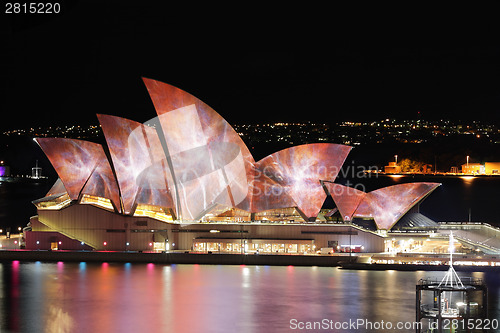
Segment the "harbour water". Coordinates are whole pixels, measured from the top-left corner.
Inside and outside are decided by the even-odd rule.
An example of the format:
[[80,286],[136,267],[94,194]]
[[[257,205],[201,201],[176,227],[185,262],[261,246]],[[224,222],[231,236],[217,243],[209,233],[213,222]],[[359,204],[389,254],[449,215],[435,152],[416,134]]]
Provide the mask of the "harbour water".
[[[385,330],[350,325],[341,330],[325,328],[324,324],[350,324],[354,322],[376,325],[382,322],[411,325],[415,318],[415,285],[421,277],[442,277],[443,272],[362,271],[323,267],[200,265],[173,265],[117,263],[56,263],[7,261],[0,263],[0,332],[275,332],[307,331],[380,332]],[[470,178],[427,176],[411,176],[397,177],[382,176],[350,179],[351,184],[362,184],[366,191],[400,183],[418,181],[439,182],[443,184],[422,203],[420,212],[436,221],[477,221],[498,225],[500,189],[500,177],[484,177]],[[41,183],[0,183],[0,228],[25,226],[31,216],[37,213],[30,201],[45,195],[54,181]],[[500,319],[500,281],[498,273],[460,273],[459,275],[485,279],[489,289],[489,318]],[[299,328],[319,322],[324,329],[308,330]],[[414,328],[391,330],[399,332],[415,332]]]
[[[409,326],[415,321],[415,285],[420,278],[427,277],[441,278],[444,272],[358,271],[324,267],[190,265],[174,265],[115,263],[51,263],[14,261],[0,263],[0,332],[281,332],[304,331],[380,332],[387,331],[368,327],[383,322],[394,326],[401,322],[408,327],[391,331],[414,332]],[[458,273],[461,275],[484,279],[489,287],[489,318],[500,318],[500,283],[497,273]],[[303,330],[299,328],[315,322],[329,324],[356,322],[363,326],[352,326],[341,330],[329,329]]]

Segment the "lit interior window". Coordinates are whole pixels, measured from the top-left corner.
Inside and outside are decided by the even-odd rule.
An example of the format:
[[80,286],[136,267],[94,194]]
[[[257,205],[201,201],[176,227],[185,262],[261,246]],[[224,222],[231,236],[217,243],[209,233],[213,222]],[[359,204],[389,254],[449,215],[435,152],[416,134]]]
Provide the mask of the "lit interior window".
[[171,214],[167,213],[165,209],[161,207],[152,205],[138,204],[138,205],[134,213],[134,216],[145,216],[159,220],[165,222],[173,222],[173,219]]
[[110,199],[84,194],[80,202],[80,203],[85,204],[90,204],[109,210],[114,210],[114,208],[110,200]]

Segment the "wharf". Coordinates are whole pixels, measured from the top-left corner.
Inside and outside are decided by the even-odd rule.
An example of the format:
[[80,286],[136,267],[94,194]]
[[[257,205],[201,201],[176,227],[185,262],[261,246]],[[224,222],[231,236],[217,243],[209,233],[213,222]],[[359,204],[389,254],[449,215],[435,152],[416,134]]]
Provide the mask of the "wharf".
[[[163,253],[143,252],[145,253],[135,252],[81,251],[42,251],[20,250],[4,250],[0,252],[0,261],[10,261],[14,260],[25,261],[31,261],[54,262],[60,261],[67,262],[119,262],[142,263],[175,264],[197,264],[220,265],[255,265],[286,266],[290,265],[297,266],[316,266],[333,267],[338,266],[342,263],[350,260],[349,256],[313,255],[298,255],[236,254],[216,253],[212,254],[202,253],[171,252]],[[356,258],[352,256],[352,261]]]
[[[381,264],[375,263],[371,264],[365,263],[356,263],[358,262],[349,263],[339,263],[340,269],[359,270],[386,270],[409,271],[446,271],[449,269],[449,265],[441,264],[442,265],[420,264]],[[500,272],[500,266],[474,265],[455,265],[453,266],[456,271],[471,272]]]

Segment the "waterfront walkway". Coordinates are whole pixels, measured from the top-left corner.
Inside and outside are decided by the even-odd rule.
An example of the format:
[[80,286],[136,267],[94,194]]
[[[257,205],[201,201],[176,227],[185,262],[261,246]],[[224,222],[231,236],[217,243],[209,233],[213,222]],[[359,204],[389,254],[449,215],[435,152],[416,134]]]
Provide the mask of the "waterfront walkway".
[[345,262],[351,260],[355,261],[356,256],[336,255],[284,255],[227,254],[223,253],[217,254],[208,254],[179,252],[157,253],[122,252],[100,251],[57,251],[5,250],[0,252],[0,261],[10,261],[14,260],[25,261],[40,261],[55,262],[59,261],[70,262],[119,262],[142,263],[177,264],[200,264],[223,265],[253,265],[286,266],[290,265],[297,266],[325,266],[329,267],[338,266],[340,262]]
[[474,247],[482,252],[486,254],[500,254],[500,229],[493,227],[488,224],[478,223],[453,223],[449,222],[447,223],[440,223],[439,234],[448,236],[452,231],[455,238],[462,243],[470,247]]

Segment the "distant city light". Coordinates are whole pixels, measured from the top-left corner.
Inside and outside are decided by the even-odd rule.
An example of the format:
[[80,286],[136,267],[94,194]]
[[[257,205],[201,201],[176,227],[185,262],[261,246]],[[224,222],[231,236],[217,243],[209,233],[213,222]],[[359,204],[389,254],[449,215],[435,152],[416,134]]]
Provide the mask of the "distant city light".
[[[492,143],[499,142],[500,129],[497,124],[479,121],[474,121],[464,126],[461,121],[439,120],[414,120],[410,119],[402,120],[391,119],[387,118],[379,121],[361,122],[342,121],[330,124],[305,121],[301,122],[277,122],[257,124],[235,124],[234,128],[239,135],[247,141],[254,143],[268,143],[279,142],[300,144],[311,140],[324,142],[343,143],[349,142],[355,145],[359,145],[391,139],[404,143],[416,143],[427,142],[429,137],[463,135],[472,135],[479,139],[485,137]],[[67,125],[63,126],[34,127],[27,129],[14,129],[3,132],[4,135],[29,136],[34,140],[38,137],[56,137],[60,136],[79,139],[103,137],[100,125],[83,126],[79,125]]]

